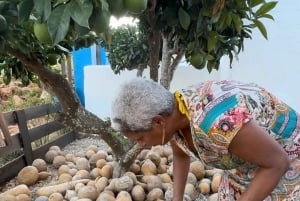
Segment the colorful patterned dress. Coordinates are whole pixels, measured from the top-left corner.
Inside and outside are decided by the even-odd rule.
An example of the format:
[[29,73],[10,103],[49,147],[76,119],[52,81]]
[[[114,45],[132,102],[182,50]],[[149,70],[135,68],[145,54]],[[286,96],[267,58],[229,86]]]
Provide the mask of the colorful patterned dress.
[[262,127],[285,149],[291,161],[290,167],[271,194],[264,201],[276,201],[280,200],[291,201],[300,201],[300,116],[297,112],[287,105],[279,100],[263,88],[252,83],[248,84],[235,81],[210,81],[194,85],[188,88],[176,91],[175,96],[179,104],[181,111],[186,114],[190,121],[193,141],[198,153],[192,152],[185,144],[183,139],[178,133],[174,138],[179,147],[192,157],[202,160],[207,165],[225,170],[219,189],[218,194],[219,200],[231,201],[236,200],[239,196],[247,187],[254,176],[257,166],[246,162],[229,153],[228,148],[230,143],[241,127],[252,119],[256,121]]

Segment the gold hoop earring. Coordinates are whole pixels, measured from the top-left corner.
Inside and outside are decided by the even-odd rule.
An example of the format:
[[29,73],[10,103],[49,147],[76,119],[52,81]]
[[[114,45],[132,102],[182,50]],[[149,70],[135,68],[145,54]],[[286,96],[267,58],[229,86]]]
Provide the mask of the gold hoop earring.
[[161,144],[163,145],[165,141],[165,128],[163,128],[162,139],[162,143]]

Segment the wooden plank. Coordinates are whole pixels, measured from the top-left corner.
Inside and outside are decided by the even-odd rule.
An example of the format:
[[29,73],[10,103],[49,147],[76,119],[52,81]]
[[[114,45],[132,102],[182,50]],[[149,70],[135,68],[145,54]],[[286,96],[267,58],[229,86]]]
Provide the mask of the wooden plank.
[[42,125],[29,129],[28,131],[31,141],[32,142],[50,134],[54,132],[62,129],[66,127],[60,123],[56,121],[52,121],[47,123],[46,123]]
[[56,113],[60,111],[60,107],[59,103],[55,104],[50,104],[42,105],[26,109],[3,113],[3,117],[6,121],[7,125],[18,125],[19,129],[19,133],[11,136],[12,143],[8,146],[0,148],[0,157],[4,156],[4,157],[13,152],[18,150],[22,150],[24,154],[0,168],[0,185],[7,181],[16,176],[21,169],[27,165],[31,165],[33,160],[37,158],[44,158],[45,154],[51,146],[56,145],[62,148],[73,141],[78,138],[78,133],[73,131],[67,133],[63,135],[57,139],[42,146],[34,150],[31,145],[32,142],[41,138],[42,137],[64,128],[64,125],[56,121],[51,121],[33,128],[29,129],[27,121],[48,115],[52,113]]
[[76,138],[76,132],[72,131],[68,133],[55,140],[44,145],[38,148],[33,151],[33,156],[36,160],[36,158],[40,158],[44,159],[45,157],[46,152],[48,151],[50,147],[55,145],[60,147],[62,148],[64,147],[75,140]]
[[13,125],[17,124],[17,121],[14,111],[10,111],[10,112],[3,113],[4,117],[6,121],[7,125]]
[[27,120],[29,120],[37,118],[54,113],[58,113],[56,112],[60,111],[60,104],[58,103],[54,104],[47,104],[35,106],[34,107],[26,108],[24,111],[26,119]]
[[2,139],[5,141],[6,145],[11,145],[12,143],[12,141],[10,133],[8,129],[8,126],[5,119],[3,114],[0,111],[0,127],[1,129],[5,139]]
[[27,120],[26,121],[25,111],[23,110],[20,110],[16,111],[19,127],[21,139],[21,142],[24,148],[23,150],[24,152],[26,163],[27,165],[31,164],[33,160],[32,151],[31,141],[30,137],[28,133]]
[[0,184],[2,184],[6,182],[15,177],[22,168],[26,166],[26,163],[23,155],[21,156],[20,156],[14,160],[8,163],[4,166],[0,168]]
[[4,157],[10,153],[14,151],[18,150],[22,148],[20,142],[20,135],[19,133],[17,134],[12,136],[12,145],[7,146],[5,147],[1,147],[0,150],[0,157]]

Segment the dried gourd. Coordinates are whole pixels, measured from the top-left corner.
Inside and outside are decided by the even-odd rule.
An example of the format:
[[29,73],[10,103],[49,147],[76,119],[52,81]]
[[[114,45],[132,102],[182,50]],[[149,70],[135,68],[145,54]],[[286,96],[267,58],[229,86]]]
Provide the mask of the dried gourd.
[[34,184],[38,181],[38,171],[36,167],[32,166],[27,166],[23,168],[22,168],[20,172],[18,173],[17,177],[17,181],[21,184],[27,184],[25,185],[30,186]]

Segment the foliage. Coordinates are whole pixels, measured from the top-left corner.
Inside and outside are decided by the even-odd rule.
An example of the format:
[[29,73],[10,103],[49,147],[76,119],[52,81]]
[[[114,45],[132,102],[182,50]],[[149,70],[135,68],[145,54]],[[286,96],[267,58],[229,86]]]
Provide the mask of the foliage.
[[119,74],[123,70],[127,69],[128,70],[136,69],[140,65],[147,66],[149,52],[148,43],[146,36],[141,32],[137,26],[133,25],[123,25],[112,30],[112,41],[110,45],[104,42],[102,43],[108,52],[108,57],[111,67],[116,74]]
[[204,59],[202,63],[195,67],[204,69],[205,65],[210,73],[214,69],[218,70],[221,57],[225,55],[229,56],[231,65],[234,55],[238,54],[243,48],[244,39],[251,38],[252,29],[258,28],[263,36],[267,39],[267,31],[261,20],[262,18],[273,19],[269,12],[276,6],[277,2],[272,1],[268,2],[261,0],[192,0],[178,1],[169,0],[165,1],[159,1],[156,7],[156,11],[158,18],[157,28],[167,32],[173,31],[177,37],[187,48],[185,55],[189,62],[193,54],[200,53]]
[[0,160],[0,167],[2,167],[9,162],[15,159],[23,154],[23,150],[21,149],[17,149],[19,150],[16,150],[8,154],[4,157],[1,157]]
[[[113,69],[117,74],[120,70],[136,68],[138,62],[145,64],[149,58],[144,56],[146,46],[142,44],[139,48],[144,51],[134,51],[133,55],[131,50],[126,52],[127,48],[134,49],[141,36],[145,37],[145,43],[146,45],[146,38],[151,30],[161,30],[162,34],[171,34],[172,36],[169,40],[169,44],[176,44],[186,48],[185,56],[188,62],[198,69],[202,69],[206,67],[210,73],[214,69],[218,70],[221,58],[225,55],[229,56],[230,62],[230,67],[234,56],[238,55],[244,48],[244,39],[251,39],[252,30],[256,27],[267,40],[267,31],[262,21],[263,18],[270,19],[274,18],[268,13],[276,6],[277,2],[272,1],[268,2],[261,0],[216,0],[212,1],[204,0],[190,1],[192,0],[180,1],[158,1],[155,8],[156,20],[154,23],[145,12],[139,16],[140,23],[136,32],[136,37],[125,27],[121,27],[120,30],[113,30],[112,45],[107,48],[110,54],[109,58]],[[130,60],[137,57],[144,59]]]
[[[48,55],[60,55],[67,54],[73,50],[89,46],[94,43],[98,44],[100,37],[109,45],[115,30],[110,30],[108,25],[110,15],[130,15],[138,17],[144,17],[148,14],[140,15],[146,7],[145,0],[138,5],[128,5],[128,2],[136,1],[88,0],[15,0],[9,1],[0,1],[0,49],[4,50],[6,45],[19,49],[24,53],[36,56],[46,65],[51,66],[51,60]],[[244,49],[244,39],[251,38],[252,28],[258,28],[264,37],[267,38],[267,32],[261,18],[274,19],[269,13],[277,4],[273,1],[268,2],[262,0],[179,0],[153,1],[149,0],[150,4],[155,4],[156,21],[149,23],[151,29],[173,34],[173,38],[186,48],[185,56],[189,62],[194,53],[202,54],[203,62],[193,66],[200,68],[207,67],[210,73],[214,69],[218,70],[221,57],[228,54],[231,63],[234,56]],[[34,76],[27,70],[25,66],[14,58],[9,61],[7,54],[3,51],[0,56],[0,70],[3,74],[5,83],[10,81],[12,75],[21,79],[24,84],[34,80]],[[117,74],[123,68],[133,68],[128,64],[121,64],[128,59],[137,59],[133,66],[140,62],[146,63],[143,53],[147,52],[145,43],[139,51],[135,51],[138,46],[137,42],[145,39],[147,32],[138,32],[138,41],[133,41],[133,36],[129,37],[127,42],[134,42],[129,47],[128,55],[114,52],[115,56],[121,56],[120,61],[114,60],[116,64],[114,69]],[[34,27],[37,23],[44,24],[47,29],[39,28],[41,34],[34,33]],[[49,34],[53,45],[46,41],[39,41],[37,36],[44,36]],[[132,34],[132,26],[127,33]],[[125,28],[121,33],[126,34]],[[116,32],[115,38],[119,37]]]

